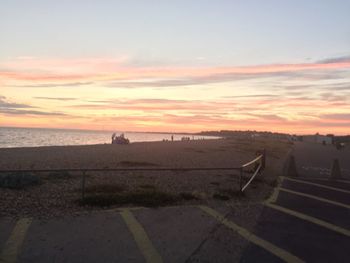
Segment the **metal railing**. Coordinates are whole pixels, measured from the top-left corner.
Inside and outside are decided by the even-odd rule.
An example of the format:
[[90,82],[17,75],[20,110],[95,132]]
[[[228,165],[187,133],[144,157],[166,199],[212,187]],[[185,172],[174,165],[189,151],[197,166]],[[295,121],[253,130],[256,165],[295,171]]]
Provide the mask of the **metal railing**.
[[[81,189],[81,196],[83,200],[85,197],[86,172],[123,172],[146,171],[170,171],[174,172],[197,171],[224,171],[222,170],[231,171],[240,171],[239,181],[240,187],[240,192],[243,192],[249,185],[260,171],[264,169],[265,165],[266,152],[263,150],[258,157],[253,160],[238,167],[195,167],[173,168],[135,168],[82,168],[60,169],[16,169],[0,170],[0,173],[49,173],[72,172],[82,172]],[[245,185],[243,185],[243,179],[244,169],[254,164],[258,164],[254,173]]]

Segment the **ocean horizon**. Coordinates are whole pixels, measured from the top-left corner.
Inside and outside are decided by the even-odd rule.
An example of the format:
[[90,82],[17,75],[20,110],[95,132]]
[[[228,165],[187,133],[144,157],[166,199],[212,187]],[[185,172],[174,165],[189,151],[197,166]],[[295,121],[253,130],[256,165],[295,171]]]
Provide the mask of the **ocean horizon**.
[[35,128],[13,127],[0,127],[0,148],[34,147],[47,146],[58,146],[81,145],[110,144],[112,135],[115,131],[117,134],[124,133],[131,143],[136,142],[149,142],[156,141],[171,140],[171,136],[173,136],[175,141],[181,140],[182,137],[187,136],[194,140],[203,139],[216,139],[220,137],[198,135],[190,133],[153,132],[118,131],[83,130],[77,129],[67,129],[45,128]]

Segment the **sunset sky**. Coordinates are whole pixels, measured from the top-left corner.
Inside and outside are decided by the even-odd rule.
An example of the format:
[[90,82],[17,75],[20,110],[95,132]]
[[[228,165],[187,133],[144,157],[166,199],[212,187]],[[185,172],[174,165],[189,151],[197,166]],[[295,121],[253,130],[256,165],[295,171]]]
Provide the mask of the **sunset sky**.
[[0,126],[63,128],[103,130],[193,132],[205,130],[262,130],[302,134],[309,133],[323,133],[350,134],[350,0],[320,0],[316,1],[294,0],[249,0],[245,1],[179,0],[170,1],[140,0],[97,0],[24,1],[2,0],[0,8]]

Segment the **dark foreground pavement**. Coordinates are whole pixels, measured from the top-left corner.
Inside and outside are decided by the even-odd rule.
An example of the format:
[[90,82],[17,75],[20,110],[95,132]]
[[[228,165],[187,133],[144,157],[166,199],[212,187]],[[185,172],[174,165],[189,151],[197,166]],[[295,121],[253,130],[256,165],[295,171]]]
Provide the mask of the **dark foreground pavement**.
[[[312,157],[309,165],[297,162],[297,166],[302,172],[301,177],[295,178],[282,177],[272,196],[266,202],[241,205],[226,203],[215,203],[204,206],[189,206],[167,207],[155,209],[135,208],[95,212],[46,220],[23,218],[16,220],[8,218],[0,218],[0,262],[85,262],[250,262],[349,262],[350,226],[350,181],[346,178],[337,181],[328,179],[329,173],[321,173],[329,163],[329,156],[318,151],[320,146],[299,144],[295,147],[296,161],[307,157],[307,152],[319,154]],[[345,163],[344,169],[345,173],[350,163],[342,154],[339,163]],[[316,172],[308,175],[308,171]]]
[[171,207],[152,209],[147,208],[114,210],[47,220],[30,219],[15,219],[0,218],[0,240],[1,262],[170,262],[303,262],[349,262],[348,248],[350,243],[350,182],[317,181],[288,178],[282,178],[283,180],[269,201],[262,204],[253,204],[249,207],[230,206],[230,205]]
[[[269,241],[297,256],[307,262],[349,262],[350,258],[348,249],[350,242],[350,181],[347,183],[343,182],[343,188],[338,190],[343,190],[348,192],[338,192],[335,187],[333,190],[326,188],[322,188],[323,184],[318,182],[317,185],[305,184],[311,182],[311,180],[306,180],[290,178],[284,178],[279,190],[278,198],[272,203],[267,203],[258,221],[255,231],[256,235]],[[249,245],[249,247],[244,251],[241,262],[256,262],[257,258],[261,262],[274,262],[269,255],[262,253],[260,249],[255,246]],[[324,186],[329,186],[333,183],[329,181],[325,181]],[[333,191],[333,195],[329,192]]]
[[[270,199],[265,203],[265,207],[254,230],[255,234],[273,243],[295,255],[307,262],[350,262],[349,250],[350,238],[350,157],[349,149],[338,150],[332,145],[325,146],[311,143],[296,143],[293,150],[299,176],[295,178],[281,178],[280,184]],[[241,256],[241,262],[278,262],[282,259],[274,259],[259,247],[250,243],[248,247]],[[335,158],[339,160],[343,179],[330,180],[332,164]]]
[[[36,219],[23,223],[22,219],[17,221],[3,218],[0,222],[0,247],[2,251],[2,262],[147,262],[227,262],[238,261],[241,251],[247,244],[247,240],[228,229],[217,219],[205,212],[199,207],[169,207],[156,209],[135,209],[94,213],[83,215],[42,221]],[[228,211],[228,207],[220,209]]]

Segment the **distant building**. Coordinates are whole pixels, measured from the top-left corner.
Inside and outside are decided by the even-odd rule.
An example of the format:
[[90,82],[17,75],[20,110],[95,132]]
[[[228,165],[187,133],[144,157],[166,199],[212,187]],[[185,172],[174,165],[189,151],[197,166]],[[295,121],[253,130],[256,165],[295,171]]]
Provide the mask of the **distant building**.
[[322,144],[329,145],[333,144],[333,138],[334,137],[330,136],[321,135],[317,133],[318,134],[312,135],[310,135],[302,136],[302,141],[307,142],[317,143]]

